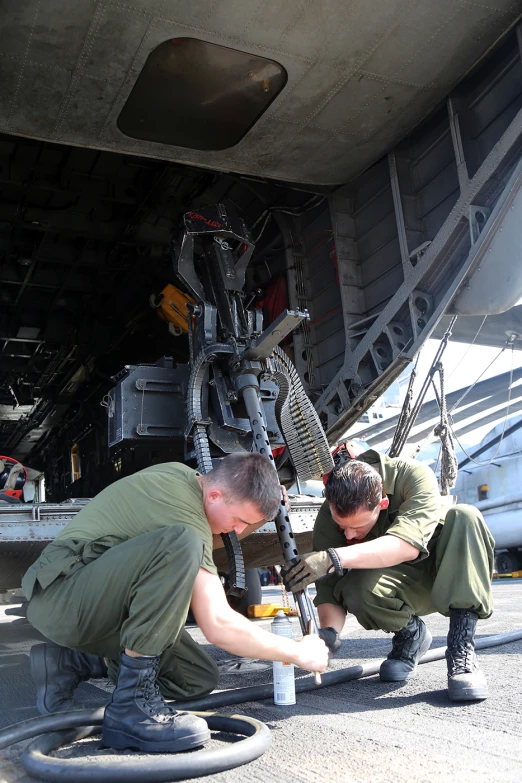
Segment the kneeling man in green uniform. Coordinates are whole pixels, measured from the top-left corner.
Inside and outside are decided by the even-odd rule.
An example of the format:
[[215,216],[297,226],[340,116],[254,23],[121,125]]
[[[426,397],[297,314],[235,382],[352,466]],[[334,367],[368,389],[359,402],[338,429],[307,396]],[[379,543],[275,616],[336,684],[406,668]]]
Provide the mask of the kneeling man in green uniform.
[[450,619],[447,644],[448,692],[452,702],[485,699],[488,693],[486,680],[477,662],[474,639],[477,621],[492,614],[491,584],[494,542],[479,511],[470,505],[454,505],[445,514],[434,473],[428,467],[412,460],[392,458],[370,450],[332,470],[324,490],[326,500],[316,519],[313,535],[314,552],[300,556],[282,570],[287,589],[296,591],[315,581],[317,586],[316,600],[321,627],[320,634],[332,652],[337,649],[347,613],[353,614],[365,629],[393,632],[392,650],[379,669],[382,681],[404,681],[415,675],[419,660],[430,647],[432,636],[421,617],[437,611]]
[[113,483],[90,501],[45,550],[23,578],[22,587],[29,600],[27,616],[32,625],[55,644],[34,645],[31,651],[31,671],[37,687],[37,707],[42,714],[78,708],[72,693],[81,681],[108,676],[117,684],[105,713],[102,738],[105,745],[118,749],[132,748],[145,752],[175,752],[200,745],[211,737],[204,719],[176,710],[163,699],[182,700],[208,695],[218,684],[218,668],[213,660],[184,629],[189,607],[208,641],[237,656],[291,662],[310,671],[324,671],[329,651],[319,636],[308,636],[298,642],[267,633],[230,608],[212,557],[213,536],[233,531],[239,535],[248,533],[275,517],[282,497],[276,471],[265,457],[257,454],[237,454],[224,457],[215,469],[204,476],[178,462],[159,464]]

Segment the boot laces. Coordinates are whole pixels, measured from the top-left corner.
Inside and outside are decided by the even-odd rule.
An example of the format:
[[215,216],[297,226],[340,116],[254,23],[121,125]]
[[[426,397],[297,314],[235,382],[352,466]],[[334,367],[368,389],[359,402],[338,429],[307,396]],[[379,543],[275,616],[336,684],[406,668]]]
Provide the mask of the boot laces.
[[416,655],[418,651],[418,643],[420,636],[420,630],[418,626],[413,629],[406,626],[393,635],[392,645],[392,649],[387,659],[392,659],[405,660],[414,664]]
[[170,707],[164,700],[160,693],[157,680],[159,669],[159,661],[155,661],[150,668],[144,672],[141,681],[141,692],[139,701],[142,709],[151,717],[158,722],[163,723],[172,721],[174,717],[180,715],[178,711]]
[[446,656],[448,661],[450,676],[462,673],[472,673],[477,666],[473,637],[475,625],[470,616],[463,613],[454,624],[450,631]]

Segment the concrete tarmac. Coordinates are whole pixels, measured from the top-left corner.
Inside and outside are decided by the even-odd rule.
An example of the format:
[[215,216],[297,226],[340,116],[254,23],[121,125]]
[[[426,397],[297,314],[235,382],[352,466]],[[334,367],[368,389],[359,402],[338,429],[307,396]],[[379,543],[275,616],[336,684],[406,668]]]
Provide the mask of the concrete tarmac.
[[[206,778],[217,783],[270,783],[271,779],[287,783],[438,783],[517,783],[522,779],[522,641],[479,652],[480,663],[489,681],[490,695],[487,701],[457,705],[449,702],[446,693],[446,665],[444,660],[420,666],[416,679],[403,683],[382,683],[374,676],[308,693],[298,694],[296,706],[278,708],[270,700],[221,709],[223,713],[251,715],[265,722],[272,731],[272,745],[260,759],[241,767]],[[40,637],[26,622],[7,615],[0,606],[0,728],[37,715],[34,688],[30,678],[28,651]],[[390,650],[390,636],[381,632],[365,632],[353,618],[348,618],[342,637],[342,646],[331,667],[337,669],[363,662],[380,662]],[[494,582],[495,612],[490,619],[479,624],[478,637],[522,629],[522,580],[508,579]],[[26,742],[0,752],[0,783],[28,783],[34,780],[25,773],[19,761]],[[222,674],[221,690],[271,682],[271,667],[261,672]],[[81,700],[91,708],[107,702],[111,686],[104,680],[80,685]],[[426,618],[434,637],[432,647],[445,646],[448,621],[438,614]],[[58,752],[62,756],[100,755],[99,742],[95,737]],[[188,629],[220,664],[231,656],[207,643],[196,627]],[[265,603],[281,601],[278,588],[263,588]],[[300,637],[298,621],[294,619],[294,638]],[[260,625],[269,629],[270,620],[259,620]],[[210,745],[216,746],[224,740],[213,738]]]

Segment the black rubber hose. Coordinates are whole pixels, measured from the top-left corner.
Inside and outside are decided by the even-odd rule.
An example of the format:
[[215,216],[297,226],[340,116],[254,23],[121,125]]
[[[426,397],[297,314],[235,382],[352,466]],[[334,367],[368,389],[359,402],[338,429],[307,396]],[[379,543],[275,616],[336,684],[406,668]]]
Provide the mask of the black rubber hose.
[[47,715],[29,719],[7,727],[0,732],[0,751],[14,744],[42,734],[85,726],[102,725],[105,707],[92,710],[85,709]]
[[267,726],[259,721],[245,716],[208,715],[200,713],[206,720],[211,730],[244,735],[245,739],[219,748],[195,753],[134,756],[92,757],[66,759],[47,756],[52,752],[63,746],[100,731],[99,726],[43,735],[32,742],[24,752],[22,763],[27,772],[35,777],[47,781],[73,783],[167,783],[222,772],[250,762],[262,755],[271,743],[271,735]]
[[[209,710],[245,702],[273,698],[273,684],[268,684],[215,693],[201,699],[177,703],[183,706],[183,709],[192,710],[198,709]],[[297,679],[295,685],[296,693],[306,692],[378,674],[381,662],[376,663],[360,664],[321,675],[322,684],[316,684],[313,676]],[[476,649],[484,649],[522,640],[522,629],[504,634],[492,635],[477,639],[475,645]],[[428,651],[419,662],[423,664],[443,659],[445,655],[446,647],[439,647]]]
[[[21,722],[0,731],[0,749],[37,735],[76,727],[98,725],[102,724],[104,708],[94,710],[82,710],[66,713],[58,713]],[[195,755],[190,753],[185,759],[179,755],[170,756],[160,755],[154,759],[156,776],[151,772],[140,772],[141,777],[131,777],[139,761],[132,757],[118,756],[118,761],[125,764],[124,773],[118,780],[127,783],[134,780],[144,783],[183,779],[174,776],[178,768],[177,763],[182,760],[199,765],[198,757],[212,758],[211,751]],[[174,703],[183,709],[198,710],[210,710],[238,703],[273,698],[273,684],[238,689],[212,694],[201,699]],[[307,677],[296,680],[296,693],[306,692],[377,674],[380,667],[379,663],[357,665],[322,675],[322,685],[316,685],[313,677]],[[44,778],[44,768],[48,760],[43,755],[43,748],[47,747],[50,753],[51,744],[40,739],[35,743],[31,743],[36,755],[30,760],[31,768],[25,767],[33,775],[49,780],[63,780],[80,781],[79,776],[68,778],[63,776],[64,760],[56,760],[62,766],[53,768],[52,775]],[[502,634],[493,635],[477,639],[475,645],[478,650],[511,643],[522,639],[522,629]],[[427,652],[419,662],[423,664],[443,659],[446,648],[440,647]],[[96,780],[115,783],[116,779],[107,777],[107,768],[109,763],[106,759],[99,762],[103,769],[102,777],[96,778],[91,775],[83,779],[92,782]],[[229,761],[235,762],[237,750],[243,745],[244,741],[225,748]],[[198,771],[196,775],[207,775],[223,770],[207,766],[205,771]],[[174,762],[166,778],[163,773],[164,764]],[[194,777],[190,771],[184,770],[185,777]],[[240,760],[238,764],[232,763],[228,769],[246,762]],[[208,716],[209,726],[211,720],[222,716]],[[152,770],[148,757],[146,770]],[[266,731],[270,737],[267,726],[261,724]],[[91,760],[88,769],[93,770]],[[59,744],[64,744],[62,735]],[[253,719],[241,718],[248,721]]]

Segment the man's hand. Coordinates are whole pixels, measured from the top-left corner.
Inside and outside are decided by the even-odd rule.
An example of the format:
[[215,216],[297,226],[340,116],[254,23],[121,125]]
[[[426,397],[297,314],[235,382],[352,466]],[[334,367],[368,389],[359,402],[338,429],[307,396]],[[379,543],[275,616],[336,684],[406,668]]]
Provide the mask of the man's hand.
[[333,548],[325,551],[307,553],[303,555],[295,557],[291,561],[281,568],[281,574],[286,589],[294,592],[298,592],[302,590],[310,584],[334,573],[340,576],[344,575],[339,559]]
[[282,485],[281,485],[282,501],[287,511],[290,511],[290,505],[288,495],[286,488]]
[[327,667],[329,659],[329,649],[317,634],[305,635],[297,644],[298,650],[297,656],[294,656],[294,663],[301,668],[314,672],[323,672]]

